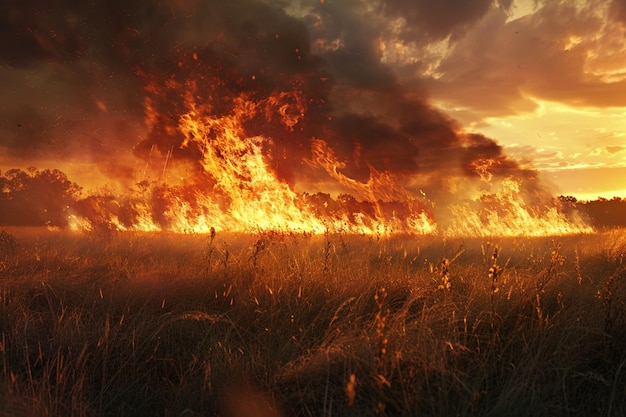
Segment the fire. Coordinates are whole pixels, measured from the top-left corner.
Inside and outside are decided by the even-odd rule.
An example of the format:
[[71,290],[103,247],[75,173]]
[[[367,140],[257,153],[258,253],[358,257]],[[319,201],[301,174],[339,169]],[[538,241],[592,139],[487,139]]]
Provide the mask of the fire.
[[[205,115],[194,109],[181,117],[180,128],[185,137],[183,147],[195,142],[202,151],[201,165],[215,183],[211,194],[218,194],[226,199],[226,208],[218,207],[208,194],[199,196],[205,206],[213,209],[212,221],[222,228],[231,230],[276,229],[322,232],[325,228],[324,224],[297,206],[297,195],[268,168],[263,152],[263,146],[268,139],[261,137],[246,137],[241,123],[256,112],[259,105],[238,97],[233,114],[219,117]],[[279,107],[279,114],[285,117],[287,124],[292,125],[295,121],[287,116],[286,105],[277,98],[275,102]],[[271,103],[261,103],[271,107]]]
[[430,215],[415,201],[408,200],[405,193],[395,192],[392,179],[388,174],[376,172],[372,167],[372,178],[365,185],[342,175],[338,170],[342,166],[322,140],[313,140],[311,153],[315,156],[309,163],[323,168],[334,178],[354,191],[361,201],[348,196],[332,197],[328,194],[297,193],[271,169],[267,149],[272,147],[272,139],[261,136],[247,137],[243,124],[261,113],[268,120],[278,118],[283,125],[292,130],[304,113],[305,107],[298,93],[281,92],[263,100],[254,101],[243,95],[234,99],[231,113],[215,116],[207,105],[199,105],[189,96],[186,101],[188,109],[180,118],[177,127],[184,137],[180,148],[193,147],[200,150],[201,173],[193,185],[173,187],[162,184],[154,187],[150,196],[139,197],[136,193],[121,203],[117,201],[105,203],[94,198],[89,207],[92,214],[87,217],[90,221],[75,219],[71,222],[76,228],[89,229],[96,223],[118,230],[135,230],[148,231],[167,230],[183,233],[209,233],[210,229],[240,232],[251,232],[263,230],[304,232],[320,234],[328,231],[367,234],[399,232],[414,234],[432,234],[437,229]]
[[[566,216],[555,207],[537,207],[526,202],[520,189],[521,179],[496,177],[491,171],[499,162],[489,159],[479,159],[470,164],[482,182],[498,189],[494,192],[480,191],[473,200],[455,201],[445,205],[429,201],[421,191],[413,193],[402,185],[415,183],[415,179],[386,170],[382,171],[367,163],[369,177],[365,183],[344,174],[346,165],[324,139],[310,138],[309,156],[297,161],[337,184],[337,189],[349,191],[343,194],[295,192],[295,186],[279,176],[272,166],[274,139],[260,135],[248,135],[245,124],[260,118],[268,123],[278,123],[293,135],[298,135],[297,128],[306,115],[307,104],[299,90],[279,91],[260,99],[244,92],[229,100],[228,111],[215,111],[213,103],[198,101],[195,89],[191,89],[181,100],[184,111],[174,122],[158,114],[152,100],[146,100],[146,123],[153,125],[161,124],[168,135],[178,135],[182,138],[175,151],[173,145],[168,149],[163,174],[167,170],[176,151],[192,150],[200,155],[198,161],[199,169],[187,183],[171,186],[162,174],[160,183],[142,183],[138,189],[122,197],[94,197],[85,200],[81,216],[74,217],[70,223],[75,229],[88,230],[103,226],[113,230],[170,231],[182,233],[208,233],[212,230],[240,232],[274,231],[315,233],[336,232],[367,234],[403,233],[412,235],[441,234],[448,236],[526,235],[530,236],[586,233],[592,230],[579,219]],[[183,88],[175,83],[168,83],[167,89]],[[163,94],[152,85],[155,95]]]
[[[361,184],[338,173],[341,164],[335,160],[332,150],[328,149],[321,140],[314,140],[312,144],[315,161],[328,171],[332,177],[356,191],[358,196],[374,205],[374,214],[345,207],[343,211],[322,214],[318,208],[313,208],[306,195],[298,194],[269,168],[264,148],[271,145],[271,139],[260,136],[246,137],[242,124],[261,111],[269,121],[274,117],[279,117],[282,123],[292,130],[304,113],[305,107],[298,93],[282,92],[255,103],[243,96],[237,97],[231,114],[219,117],[203,113],[201,108],[192,105],[192,109],[181,117],[180,128],[185,137],[184,147],[194,143],[202,150],[202,167],[215,183],[210,193],[198,195],[205,207],[212,207],[210,221],[202,220],[202,226],[193,230],[205,231],[216,224],[219,229],[241,231],[260,230],[283,230],[322,233],[327,230],[361,233],[380,233],[394,229],[402,232],[418,234],[433,233],[435,226],[424,211],[413,212],[403,218],[393,216],[386,218],[377,201],[376,185],[384,184],[387,190],[392,190],[394,186],[381,175],[366,184]],[[223,197],[226,203],[222,208],[210,197],[216,194]],[[190,217],[186,214],[178,217],[179,223]],[[387,193],[381,196],[390,197],[391,193]],[[331,168],[333,162],[336,166]]]
[[[444,232],[445,236],[542,236],[590,233],[594,230],[578,217],[568,218],[557,210],[556,206],[544,207],[533,207],[525,204],[520,191],[520,182],[510,178],[506,178],[501,181],[499,190],[494,193],[482,193],[479,198],[473,201],[453,204],[449,208],[452,213],[450,226]],[[491,182],[491,175],[481,171],[481,175],[487,175]],[[480,169],[485,169],[483,164]]]

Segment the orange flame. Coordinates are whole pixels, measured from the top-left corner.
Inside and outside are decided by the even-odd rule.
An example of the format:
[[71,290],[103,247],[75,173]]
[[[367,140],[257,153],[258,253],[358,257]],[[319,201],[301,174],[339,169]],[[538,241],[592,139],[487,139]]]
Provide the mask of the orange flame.
[[[105,199],[93,199],[86,203],[90,215],[71,219],[72,228],[83,230],[93,229],[99,224],[116,230],[169,231],[184,233],[209,233],[212,229],[241,232],[272,231],[322,233],[326,231],[371,234],[383,234],[397,232],[411,234],[442,234],[446,236],[529,235],[555,235],[592,232],[591,228],[579,219],[565,216],[554,207],[528,207],[520,191],[520,182],[510,178],[502,180],[496,193],[483,192],[476,200],[460,201],[446,206],[446,228],[437,226],[422,194],[415,196],[398,184],[415,183],[413,179],[388,171],[379,171],[369,164],[368,182],[361,182],[341,172],[346,167],[326,141],[316,138],[311,140],[311,157],[297,162],[306,162],[310,168],[321,171],[351,194],[334,197],[322,193],[314,194],[298,193],[271,168],[272,139],[261,136],[248,136],[243,125],[261,115],[267,121],[278,121],[292,133],[306,114],[306,104],[300,92],[278,92],[266,98],[253,100],[250,96],[242,94],[231,100],[229,113],[216,115],[210,103],[198,103],[193,92],[184,96],[185,111],[177,121],[166,120],[166,133],[182,135],[181,149],[190,148],[199,150],[201,174],[189,185],[174,187],[163,184],[155,186],[150,201],[144,189],[122,203]],[[495,161],[486,159],[472,163],[482,182],[492,185],[495,176],[489,171]],[[161,120],[150,100],[146,100],[146,122],[153,125]],[[165,169],[173,154],[169,149]],[[166,85],[168,89],[181,86]],[[187,85],[194,91],[194,83]]]
[[[269,169],[263,149],[272,140],[262,137],[246,137],[241,124],[262,109],[268,120],[278,114],[283,124],[292,129],[306,110],[298,94],[282,92],[256,103],[241,96],[236,99],[233,113],[223,117],[207,116],[194,106],[181,119],[180,128],[185,136],[185,147],[194,141],[202,151],[202,167],[216,183],[212,190],[226,197],[228,201],[226,210],[216,210],[218,205],[207,196],[203,196],[205,206],[213,206],[211,224],[203,222],[202,230],[213,225],[223,229],[240,231],[261,229],[266,230],[290,230],[321,233],[328,229],[362,233],[380,233],[393,227],[408,233],[431,233],[435,227],[423,211],[401,221],[394,219],[383,219],[382,211],[378,207],[374,216],[360,212],[347,212],[340,216],[322,217],[315,214],[307,202]],[[367,201],[376,201],[373,183],[361,184],[329,169],[340,183],[348,184]],[[325,149],[321,140],[314,140],[313,151],[317,162],[330,164],[333,158],[332,151]],[[178,221],[183,221],[187,216],[180,216]]]
[[[472,202],[457,203],[450,206],[451,216],[451,225],[443,233],[447,236],[545,236],[590,233],[594,230],[579,217],[569,218],[558,212],[557,207],[532,208],[525,205],[520,190],[520,182],[510,178],[506,178],[501,181],[499,190],[492,194],[486,193],[481,194],[480,198]],[[491,180],[491,174],[484,172],[481,173]]]

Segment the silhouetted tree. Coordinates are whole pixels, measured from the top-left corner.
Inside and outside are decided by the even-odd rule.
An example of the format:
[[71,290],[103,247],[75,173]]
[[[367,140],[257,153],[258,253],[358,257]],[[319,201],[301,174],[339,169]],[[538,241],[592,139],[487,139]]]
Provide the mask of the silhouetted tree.
[[605,198],[599,197],[597,200],[585,202],[581,204],[578,204],[578,208],[590,218],[593,225],[600,228],[621,227],[626,227],[626,200],[619,197],[615,197],[609,200]]
[[568,196],[560,195],[558,198],[561,203],[566,204],[575,204],[579,201],[573,196]]
[[69,210],[75,203],[81,192],[81,187],[70,181],[64,173],[56,169],[40,171],[32,167],[26,171],[18,169],[12,169],[5,172],[0,178],[0,224],[7,225],[38,226],[45,225],[66,227]]

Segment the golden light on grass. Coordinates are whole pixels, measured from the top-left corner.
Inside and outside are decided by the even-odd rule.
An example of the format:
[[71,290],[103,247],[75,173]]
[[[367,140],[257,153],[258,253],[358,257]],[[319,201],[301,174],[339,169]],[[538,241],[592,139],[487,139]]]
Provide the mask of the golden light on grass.
[[[3,234],[0,304],[0,403],[9,415],[75,416],[156,414],[171,415],[240,415],[256,410],[264,415],[380,415],[415,414],[429,409],[429,415],[442,416],[472,413],[481,416],[519,411],[522,405],[531,415],[551,410],[558,416],[565,409],[574,414],[617,415],[626,410],[621,394],[625,382],[623,349],[626,320],[620,309],[626,295],[623,260],[626,243],[622,232],[543,238],[459,238],[390,236],[245,234],[216,232],[212,236],[144,233],[137,232],[100,236],[40,230],[11,229]],[[442,277],[452,284],[442,292]]]

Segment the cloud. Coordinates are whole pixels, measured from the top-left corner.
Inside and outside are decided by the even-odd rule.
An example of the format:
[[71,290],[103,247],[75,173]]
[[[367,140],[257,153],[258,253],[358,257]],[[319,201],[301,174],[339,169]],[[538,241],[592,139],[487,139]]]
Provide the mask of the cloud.
[[475,120],[489,116],[501,116],[534,111],[537,107],[534,99],[557,101],[573,106],[609,107],[626,105],[626,77],[623,70],[626,59],[626,48],[623,43],[624,27],[609,18],[610,12],[605,3],[591,1],[582,3],[555,1],[541,3],[535,12],[510,21],[506,10],[492,7],[482,19],[468,30],[466,35],[453,44],[437,69],[438,76],[427,81],[433,95],[444,101],[472,108],[475,113]]
[[626,24],[626,3],[622,0],[612,0],[610,10],[610,15],[617,21]]
[[616,154],[624,151],[626,149],[622,146],[608,146],[604,148],[607,150],[606,151],[611,154]]
[[[444,0],[440,1],[418,0],[390,0],[383,3],[383,8],[388,17],[404,19],[404,23],[401,38],[412,41],[419,38],[426,39],[430,41],[442,40],[450,36],[455,37],[462,37],[462,32],[484,16],[492,5],[493,0]],[[505,8],[511,7],[511,0],[499,3]]]

